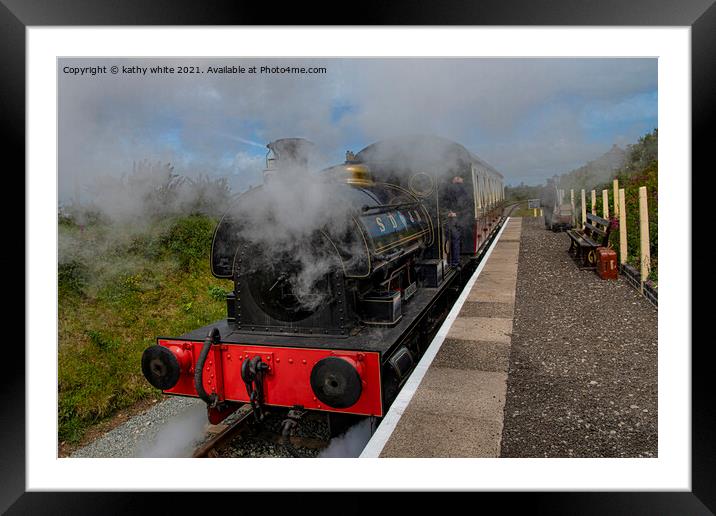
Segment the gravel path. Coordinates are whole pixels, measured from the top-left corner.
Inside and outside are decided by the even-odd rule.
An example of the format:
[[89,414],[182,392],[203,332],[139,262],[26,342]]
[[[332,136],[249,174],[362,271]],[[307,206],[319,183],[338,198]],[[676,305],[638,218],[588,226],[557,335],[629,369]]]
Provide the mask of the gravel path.
[[565,233],[553,233],[545,230],[542,218],[523,218],[512,343],[501,455],[505,457],[657,457],[657,310],[622,278],[616,281],[602,281],[593,271],[579,270],[568,254],[569,238]]

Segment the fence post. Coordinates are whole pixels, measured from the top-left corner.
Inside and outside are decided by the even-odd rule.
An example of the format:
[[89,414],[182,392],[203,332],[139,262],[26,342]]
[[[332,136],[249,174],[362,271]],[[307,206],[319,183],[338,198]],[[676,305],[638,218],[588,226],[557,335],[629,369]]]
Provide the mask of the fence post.
[[618,191],[619,218],[620,238],[619,242],[620,250],[620,263],[624,265],[627,261],[628,252],[627,245],[627,219],[625,201],[625,192],[623,188]]
[[602,193],[603,207],[603,218],[608,220],[609,218],[609,206],[608,191],[607,189],[603,189]]
[[581,191],[581,226],[583,230],[586,219],[586,196],[585,191],[583,188]]
[[570,197],[572,213],[572,225],[576,227],[576,216],[575,207],[574,190],[570,188]]
[[643,286],[648,276],[650,269],[649,229],[647,198],[646,186],[639,187],[639,201],[640,223],[640,269],[641,279],[640,290],[643,294]]
[[614,207],[614,215],[617,219],[618,218],[620,214],[619,200],[618,195],[619,188],[618,187],[618,179],[614,179],[613,181],[613,185]]
[[594,215],[596,215],[596,192],[597,191],[593,190],[591,192],[591,203],[592,201],[591,208],[591,213]]

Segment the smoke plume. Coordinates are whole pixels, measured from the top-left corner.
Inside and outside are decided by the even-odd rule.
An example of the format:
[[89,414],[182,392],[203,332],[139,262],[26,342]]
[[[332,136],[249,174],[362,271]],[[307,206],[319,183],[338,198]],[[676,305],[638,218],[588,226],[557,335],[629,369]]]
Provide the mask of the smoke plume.
[[202,403],[191,405],[183,411],[165,422],[157,433],[137,443],[135,457],[169,458],[180,457],[190,457],[198,442],[203,438],[207,424],[206,415],[206,406]]
[[[355,208],[345,201],[345,185],[324,176],[311,167],[282,167],[258,192],[250,192],[238,199],[232,210],[232,215],[240,224],[239,237],[243,240],[249,242],[256,254],[248,257],[249,267],[256,266],[265,271],[270,271],[277,282],[286,281],[291,287],[291,292],[297,299],[302,309],[313,310],[325,301],[326,291],[316,286],[328,273],[340,270],[341,261],[327,239],[331,237],[343,237],[353,226],[351,215]],[[250,270],[241,272],[248,274],[259,272]]]
[[318,458],[352,458],[359,457],[371,437],[371,426],[369,418],[365,418],[358,423],[348,429],[346,433],[331,440],[330,445],[319,454]]

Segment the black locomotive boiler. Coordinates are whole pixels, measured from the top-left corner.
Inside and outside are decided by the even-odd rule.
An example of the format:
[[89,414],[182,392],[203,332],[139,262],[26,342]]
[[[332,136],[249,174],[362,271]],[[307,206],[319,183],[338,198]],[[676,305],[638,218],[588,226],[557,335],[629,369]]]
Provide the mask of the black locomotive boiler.
[[[207,403],[210,421],[217,423],[241,405],[250,402],[259,420],[266,406],[327,412],[334,429],[349,416],[382,417],[413,370],[501,221],[502,187],[501,176],[459,144],[431,136],[380,142],[354,155],[348,152],[346,162],[312,174],[308,161],[312,146],[307,140],[291,138],[269,143],[264,185],[243,192],[217,225],[211,251],[211,270],[216,277],[233,280],[234,289],[227,297],[227,318],[177,337],[161,337],[142,356],[142,370],[149,383],[169,394],[200,397]],[[460,266],[448,266],[449,238],[440,194],[449,179],[460,175],[471,198],[470,217],[463,224]]]

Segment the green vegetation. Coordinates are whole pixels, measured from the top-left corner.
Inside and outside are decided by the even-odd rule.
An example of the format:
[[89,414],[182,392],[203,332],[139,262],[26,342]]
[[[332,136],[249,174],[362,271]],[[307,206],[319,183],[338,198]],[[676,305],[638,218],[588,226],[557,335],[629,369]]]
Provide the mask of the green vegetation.
[[212,277],[209,268],[209,256],[214,227],[230,200],[231,192],[226,179],[201,176],[190,178],[175,174],[170,163],[144,161],[134,164],[132,171],[120,177],[99,175],[86,187],[91,199],[88,203],[63,206],[58,215],[58,318],[59,440],[73,443],[79,441],[90,426],[143,399],[159,397],[160,393],[146,382],[141,372],[141,354],[160,336],[176,336],[225,317],[225,296],[232,283]]
[[211,245],[213,230],[217,222],[201,215],[193,215],[188,217],[179,219],[172,225],[166,236],[162,239],[162,243],[173,255],[183,270],[188,271],[195,269],[201,261],[207,261],[208,255]]
[[534,186],[526,185],[522,183],[516,186],[505,186],[505,202],[508,204],[519,201],[525,201],[529,199],[533,199],[540,198],[542,193],[542,186]]
[[60,261],[58,268],[59,316],[59,441],[78,442],[88,427],[143,399],[159,396],[159,391],[151,387],[142,376],[140,363],[143,350],[154,343],[157,336],[175,336],[225,317],[225,295],[231,287],[230,282],[214,278],[210,273],[208,257],[216,219],[203,214],[155,218],[141,227],[111,223],[99,218],[84,218],[84,224],[78,224],[73,216],[63,215],[59,225]]
[[[658,279],[658,161],[657,156],[658,132],[656,129],[651,133],[646,134],[635,144],[627,147],[627,158],[623,166],[617,170],[614,176],[619,182],[619,188],[625,189],[625,198],[627,221],[627,262],[639,270],[640,266],[639,188],[645,185],[647,192],[647,198],[649,225],[649,236],[651,268],[648,279],[656,286]],[[611,181],[592,187],[597,193],[597,214],[601,216],[603,212],[602,190],[607,189],[609,198],[609,209],[610,217],[614,218],[614,205],[613,186]],[[619,230],[613,230],[610,236],[610,244],[619,254]],[[590,193],[587,192],[587,211],[591,209]]]
[[[511,215],[513,217],[534,217],[534,209],[524,208],[521,207],[514,210]],[[539,216],[539,211],[537,211],[537,216]]]
[[[657,287],[658,275],[658,130],[654,129],[640,138],[638,142],[623,150],[615,145],[603,156],[565,174],[548,179],[545,185],[531,186],[523,184],[505,188],[506,203],[541,197],[543,209],[548,209],[550,197],[554,198],[555,187],[565,190],[565,202],[569,202],[569,190],[574,189],[577,218],[581,216],[581,190],[586,189],[587,212],[591,212],[591,189],[597,192],[596,212],[600,217],[603,213],[602,189],[608,191],[610,217],[614,216],[614,199],[612,179],[616,178],[619,182],[619,188],[624,188],[627,211],[627,237],[628,263],[640,270],[639,187],[645,186],[647,190],[647,198],[649,222],[650,268],[649,280]],[[619,230],[612,230],[609,243],[619,254]],[[531,216],[530,211],[521,207],[513,212],[513,216]]]

